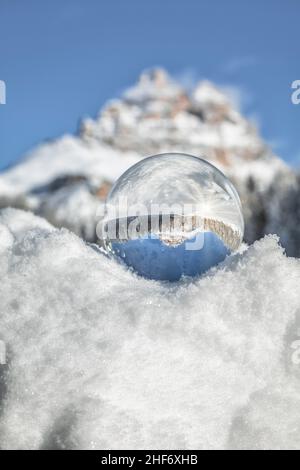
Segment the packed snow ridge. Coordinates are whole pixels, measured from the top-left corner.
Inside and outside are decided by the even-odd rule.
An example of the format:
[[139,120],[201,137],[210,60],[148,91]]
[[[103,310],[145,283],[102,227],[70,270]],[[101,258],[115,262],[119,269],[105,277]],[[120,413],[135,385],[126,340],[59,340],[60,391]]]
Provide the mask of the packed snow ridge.
[[128,449],[226,449],[230,448],[289,449],[300,448],[300,357],[296,333],[300,318],[300,261],[285,255],[275,236],[267,236],[239,253],[228,257],[223,264],[197,279],[184,279],[174,284],[144,280],[65,229],[56,229],[43,219],[19,210],[5,209],[0,212],[0,254],[1,344],[6,350],[6,364],[0,365],[0,446],[4,449]]

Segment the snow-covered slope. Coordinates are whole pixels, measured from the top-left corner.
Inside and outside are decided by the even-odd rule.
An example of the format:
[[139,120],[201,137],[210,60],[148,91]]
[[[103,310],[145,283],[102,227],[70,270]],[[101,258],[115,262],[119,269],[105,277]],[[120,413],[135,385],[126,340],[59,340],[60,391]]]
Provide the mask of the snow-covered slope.
[[299,183],[297,175],[276,156],[272,154],[251,123],[241,115],[224,92],[209,82],[201,81],[190,94],[160,69],[155,69],[143,73],[136,85],[127,90],[120,99],[111,100],[100,112],[96,119],[86,119],[82,122],[78,136],[65,136],[51,143],[42,144],[17,165],[0,175],[0,207],[12,206],[31,210],[47,218],[56,226],[66,226],[90,241],[95,239],[95,207],[101,205],[111,185],[124,170],[143,157],[160,152],[182,152],[204,157],[221,169],[237,185],[242,201],[246,224],[245,239],[251,242],[273,229],[280,235],[285,246],[290,254],[300,256],[300,244],[299,213],[294,201],[299,199]]
[[28,213],[10,209],[0,212],[1,331],[0,340],[6,344],[7,365],[0,366],[0,395],[1,399],[0,446],[5,449],[18,448],[177,449],[256,448],[300,448],[300,368],[295,344],[300,308],[300,294],[299,289],[300,261],[285,256],[274,235],[264,238],[243,252],[230,257],[219,267],[200,279],[184,280],[172,285],[139,278],[68,231],[55,229],[47,222]]
[[27,158],[1,175],[0,182],[0,194],[12,196],[27,194],[32,190],[36,193],[46,190],[45,186],[59,177],[70,176],[84,176],[92,182],[100,183],[104,180],[112,181],[119,177],[126,169],[137,161],[138,157],[133,152],[123,153],[120,159],[120,153],[113,148],[103,144],[88,144],[81,139],[70,135],[66,135],[56,141],[47,144],[43,144],[35,149]]

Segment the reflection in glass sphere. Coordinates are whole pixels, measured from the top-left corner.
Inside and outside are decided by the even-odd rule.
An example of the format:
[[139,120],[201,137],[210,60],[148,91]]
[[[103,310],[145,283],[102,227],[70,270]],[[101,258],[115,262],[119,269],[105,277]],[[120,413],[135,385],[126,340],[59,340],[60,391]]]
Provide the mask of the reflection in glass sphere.
[[230,181],[217,169],[205,160],[193,156],[175,153],[152,156],[142,160],[130,168],[117,180],[106,201],[106,210],[102,226],[102,236],[106,250],[112,255],[121,259],[139,274],[149,279],[176,281],[183,275],[194,276],[201,274],[224,260],[226,256],[237,249],[242,242],[244,225],[239,196]]

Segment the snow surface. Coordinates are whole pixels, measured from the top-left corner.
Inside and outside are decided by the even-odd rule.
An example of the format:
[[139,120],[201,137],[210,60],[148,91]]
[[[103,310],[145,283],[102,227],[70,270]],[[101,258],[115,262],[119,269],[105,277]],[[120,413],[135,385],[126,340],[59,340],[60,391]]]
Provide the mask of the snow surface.
[[46,184],[58,177],[68,175],[81,175],[86,177],[99,183],[104,180],[113,181],[117,179],[126,169],[135,163],[140,159],[134,152],[128,152],[123,154],[121,159],[119,152],[104,144],[87,143],[76,137],[70,135],[66,135],[55,141],[43,144],[38,147],[26,158],[17,165],[0,174],[0,192],[1,196],[15,196]]
[[0,445],[2,449],[73,448],[102,449],[143,448],[147,449],[300,448],[300,401],[299,394],[300,366],[293,363],[291,346],[300,316],[300,293],[299,289],[300,261],[285,256],[275,236],[268,236],[241,252],[228,258],[221,266],[199,279],[185,279],[173,285],[142,279],[65,229],[54,229],[48,222],[29,213],[11,209],[0,211],[0,258],[1,340],[6,343],[8,364],[0,367]]

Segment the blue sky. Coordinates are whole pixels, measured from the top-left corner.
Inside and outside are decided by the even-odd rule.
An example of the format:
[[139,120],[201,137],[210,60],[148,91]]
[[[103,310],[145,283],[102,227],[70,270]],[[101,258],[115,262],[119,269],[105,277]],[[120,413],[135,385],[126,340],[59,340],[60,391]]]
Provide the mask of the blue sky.
[[117,96],[128,86],[132,84],[143,69],[157,65],[164,66],[169,72],[182,80],[192,81],[207,77],[219,84],[233,87],[240,93],[243,111],[258,122],[262,134],[278,154],[294,165],[300,165],[300,106],[291,103],[291,83],[300,77],[300,2],[296,0],[225,0],[172,1],[166,0],[52,0],[48,2],[39,0],[0,0],[0,79],[7,83],[7,104],[0,106],[0,169],[15,161],[40,141],[56,137],[66,132],[75,132],[82,116],[94,116],[107,99]]

